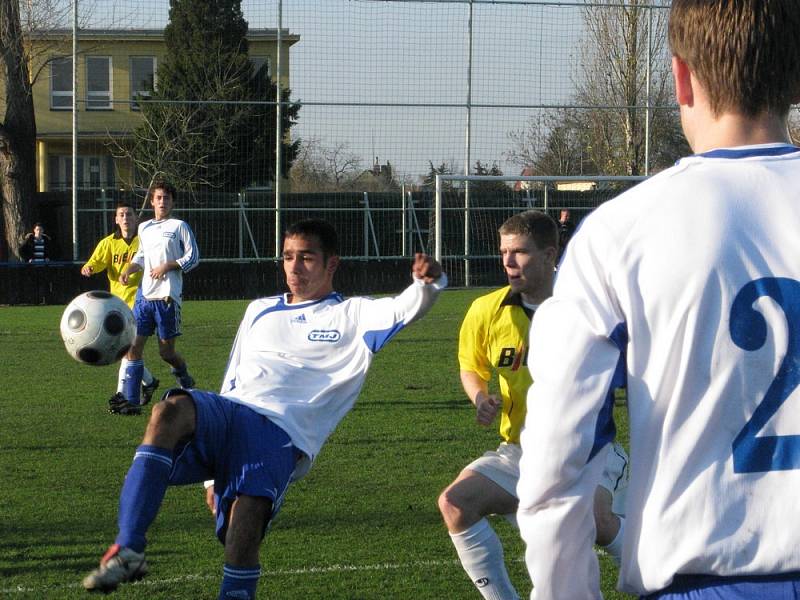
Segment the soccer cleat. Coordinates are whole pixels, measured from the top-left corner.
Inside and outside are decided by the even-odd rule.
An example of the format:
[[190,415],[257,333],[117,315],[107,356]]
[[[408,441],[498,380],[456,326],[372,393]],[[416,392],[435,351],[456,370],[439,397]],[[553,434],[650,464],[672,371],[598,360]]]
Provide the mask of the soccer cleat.
[[108,412],[112,414],[127,415],[137,415],[141,414],[141,406],[132,404],[127,401],[121,393],[116,393],[109,401],[109,405]]
[[144,405],[148,404],[150,402],[155,391],[159,387],[160,382],[157,378],[153,377],[152,381],[149,385],[142,382],[142,399],[141,404]]
[[195,381],[191,375],[186,371],[183,375],[179,375],[175,369],[172,369],[171,372],[175,377],[176,381],[181,388],[187,389],[194,388],[195,384]]
[[91,592],[97,591],[107,593],[115,590],[120,583],[139,580],[147,574],[148,568],[144,553],[138,553],[128,548],[113,544],[100,561],[100,566],[84,578],[82,583],[84,588]]
[[127,404],[127,401],[124,396],[121,392],[117,392],[110,398],[108,402],[109,406],[109,411],[115,407],[120,406]]

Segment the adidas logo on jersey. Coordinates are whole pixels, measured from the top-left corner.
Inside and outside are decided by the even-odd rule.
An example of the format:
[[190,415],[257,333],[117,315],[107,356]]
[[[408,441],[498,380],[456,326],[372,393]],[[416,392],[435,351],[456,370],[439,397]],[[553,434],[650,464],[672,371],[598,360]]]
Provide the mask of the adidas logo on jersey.
[[291,319],[291,322],[296,323],[305,323],[307,322],[306,318],[304,314],[300,314],[300,315]]

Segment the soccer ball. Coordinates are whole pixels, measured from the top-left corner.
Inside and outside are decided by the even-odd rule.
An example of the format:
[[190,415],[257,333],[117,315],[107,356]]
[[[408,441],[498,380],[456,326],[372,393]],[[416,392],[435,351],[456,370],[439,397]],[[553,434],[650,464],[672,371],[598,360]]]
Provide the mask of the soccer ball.
[[89,291],[78,296],[69,303],[62,316],[60,324],[60,333],[68,353],[79,362],[95,366],[108,365],[121,359],[127,352],[133,342],[136,331],[135,321],[132,312],[125,302],[106,291]]

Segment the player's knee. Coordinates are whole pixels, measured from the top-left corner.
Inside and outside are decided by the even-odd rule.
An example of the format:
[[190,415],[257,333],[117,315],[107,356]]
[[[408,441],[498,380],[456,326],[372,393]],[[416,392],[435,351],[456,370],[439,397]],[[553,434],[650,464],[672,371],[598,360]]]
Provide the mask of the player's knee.
[[174,444],[181,438],[193,433],[195,414],[194,403],[187,394],[174,394],[157,403],[153,407],[145,438],[150,438],[150,443],[166,445]]
[[454,494],[451,487],[447,487],[438,497],[438,507],[445,523],[450,530],[458,529],[464,518],[464,511]]

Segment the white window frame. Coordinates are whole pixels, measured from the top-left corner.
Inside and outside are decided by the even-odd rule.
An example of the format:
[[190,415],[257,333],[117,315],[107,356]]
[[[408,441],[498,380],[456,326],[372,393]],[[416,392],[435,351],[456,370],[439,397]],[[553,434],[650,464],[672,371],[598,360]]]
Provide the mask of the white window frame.
[[[86,91],[86,110],[113,110],[113,62],[111,56],[93,55],[85,57]],[[108,71],[108,89],[104,90],[90,90],[90,63],[94,62],[98,62],[103,59],[106,62]],[[98,106],[97,102],[104,102]]]
[[132,64],[134,59],[149,59],[152,61],[153,79],[153,88],[155,89],[157,82],[157,57],[149,55],[133,55],[129,57],[129,75],[130,97],[130,110],[135,111],[141,111],[137,98],[149,98],[151,95],[151,90],[134,91],[133,69]]
[[[73,95],[72,84],[72,56],[59,56],[51,59],[50,64],[50,109],[56,111],[72,111],[72,100]],[[67,65],[69,69],[70,90],[54,90],[54,83],[55,79],[54,68],[59,64]],[[65,106],[56,106],[54,102],[54,98],[65,98],[69,98],[69,103]]]

